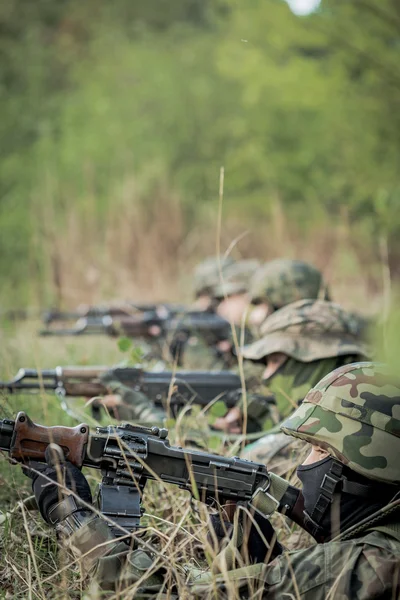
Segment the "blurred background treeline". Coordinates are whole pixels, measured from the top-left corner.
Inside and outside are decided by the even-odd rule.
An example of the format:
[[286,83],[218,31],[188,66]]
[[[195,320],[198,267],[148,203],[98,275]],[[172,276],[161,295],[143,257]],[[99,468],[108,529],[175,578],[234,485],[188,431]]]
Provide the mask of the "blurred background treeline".
[[378,296],[389,280],[399,276],[400,232],[400,6],[397,0],[323,0],[315,13],[302,17],[295,16],[283,0],[36,0],[2,0],[0,7],[0,245],[1,304],[6,307],[28,305],[71,305],[115,297],[164,299],[178,296],[186,288],[190,297],[190,268],[199,260],[215,251],[220,166],[225,168],[222,238],[223,250],[239,236],[236,255],[265,259],[283,256],[304,258],[321,267],[341,300],[352,288],[352,303],[360,303],[366,294]]

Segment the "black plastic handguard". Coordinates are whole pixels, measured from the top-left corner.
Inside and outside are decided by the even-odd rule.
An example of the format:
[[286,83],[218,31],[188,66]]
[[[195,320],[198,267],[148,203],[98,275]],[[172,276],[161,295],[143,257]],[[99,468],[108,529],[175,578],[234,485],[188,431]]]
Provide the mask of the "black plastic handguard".
[[112,371],[116,378],[127,385],[131,384],[133,388],[145,394],[155,402],[161,404],[169,399],[172,405],[184,405],[190,402],[204,406],[216,399],[222,399],[228,407],[234,406],[239,396],[232,394],[241,388],[241,381],[239,376],[229,371],[191,371],[181,370],[176,372],[168,371],[155,372],[129,368],[117,368]]

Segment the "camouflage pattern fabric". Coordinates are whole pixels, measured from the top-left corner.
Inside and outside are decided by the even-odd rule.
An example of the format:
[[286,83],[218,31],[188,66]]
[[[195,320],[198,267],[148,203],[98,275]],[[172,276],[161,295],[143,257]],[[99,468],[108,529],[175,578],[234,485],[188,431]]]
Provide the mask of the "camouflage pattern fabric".
[[209,257],[202,262],[195,268],[194,275],[194,293],[196,297],[203,295],[209,295],[213,297],[214,288],[220,284],[220,268],[223,275],[228,268],[235,264],[235,260],[230,257],[221,257],[220,260],[216,257]]
[[[219,350],[218,345],[214,346],[208,345],[204,339],[198,336],[191,336],[185,345],[183,362],[185,370],[222,370],[231,369],[237,366],[237,356],[230,350],[225,351]],[[230,337],[227,341],[233,346],[233,341]],[[250,339],[247,333],[247,339]]]
[[251,259],[247,260],[242,260],[230,265],[224,270],[223,277],[213,289],[213,296],[218,299],[237,294],[248,293],[251,278],[254,274],[259,266],[259,261]]
[[110,591],[120,588],[124,589],[140,580],[147,573],[144,586],[139,589],[147,594],[157,594],[162,588],[164,584],[164,579],[160,569],[152,569],[153,560],[149,552],[137,547],[131,548],[123,541],[119,541],[114,537],[105,521],[99,516],[91,514],[81,524],[69,537],[64,537],[63,541],[76,557],[80,557],[80,566],[84,575],[90,574],[98,586],[103,590]]
[[[277,407],[271,404],[268,400],[273,394],[271,390],[263,380],[262,375],[265,369],[265,365],[249,361],[244,361],[243,366],[243,372],[245,381],[246,389],[247,423],[247,433],[261,431],[265,428],[269,428],[278,423],[280,419]],[[238,398],[237,405],[243,412],[244,401],[242,391],[238,389]],[[234,371],[239,374],[238,366]]]
[[[227,600],[232,597],[251,598],[266,600],[277,600],[293,598],[304,600],[370,600],[374,598],[398,598],[400,593],[400,536],[393,537],[378,531],[371,531],[351,541],[333,541],[327,544],[321,544],[303,550],[284,553],[268,564],[258,564],[230,571],[227,578],[221,574],[217,579],[217,583],[207,574],[194,583],[193,590],[197,598]],[[393,521],[393,532],[400,526],[398,515]]]
[[[270,394],[275,395],[278,413],[281,419],[289,415],[298,405],[304,398],[311,387],[321,380],[321,378],[343,363],[343,360],[334,357],[305,363],[289,358],[285,362],[271,378],[258,380],[258,385],[253,385],[250,389],[252,393],[263,393],[266,395]],[[259,415],[261,420],[267,416],[261,413]],[[245,366],[252,361],[245,361]],[[248,370],[247,365],[245,368],[245,375]],[[354,360],[348,360],[345,362],[354,362]],[[263,372],[266,366],[263,366]]]
[[[112,417],[120,422],[126,421],[145,426],[164,426],[167,419],[175,416],[173,410],[168,414],[162,406],[156,405],[154,401],[146,395],[125,385],[115,378],[115,375],[112,370],[101,377],[108,387],[117,398],[117,402],[114,401],[113,407],[108,409]],[[204,424],[197,419],[195,424],[189,416],[191,413],[187,412],[184,421],[190,440],[202,440],[204,446],[209,432],[207,422],[207,415],[204,415]]]
[[[247,260],[236,262],[230,257],[221,257],[220,263],[217,257],[210,257],[197,266],[194,275],[195,296],[199,296],[203,294],[210,296],[215,302],[224,297],[221,280],[229,286],[229,293],[241,293],[247,291],[250,277],[259,263],[254,260]],[[184,365],[186,369],[211,369],[216,370],[233,368],[237,363],[237,358],[229,352],[219,352],[218,347],[210,347],[200,336],[192,336],[186,344],[184,354]]]
[[[328,359],[324,361],[316,361],[308,365],[289,359],[283,366],[276,375],[269,379],[261,378],[265,369],[264,364],[244,360],[243,368],[246,385],[246,394],[248,422],[252,424],[251,431],[257,431],[268,430],[291,412],[305,396],[314,383],[319,381],[321,377],[332,370],[336,365],[336,359]],[[275,396],[276,406],[272,408],[270,403],[263,401],[265,397]],[[243,413],[244,410],[244,400],[241,394],[237,405]]]
[[329,296],[327,287],[319,270],[309,264],[298,260],[278,259],[266,263],[256,271],[250,283],[249,292],[251,301],[258,302],[265,302],[272,306],[275,310],[302,299],[318,299],[329,300]]
[[[358,355],[351,355],[319,360],[308,363],[302,363],[291,358],[268,380],[264,382],[264,393],[268,390],[275,396],[277,403],[277,410],[280,420],[288,416],[302,401],[311,388],[326,375],[341,365],[356,362],[363,358]],[[279,465],[278,474],[283,473],[286,464],[297,455],[304,444],[296,444],[294,440],[275,429],[274,433],[267,434],[256,441],[246,446],[241,453],[241,457],[252,461],[264,463],[273,469],[272,465]],[[258,411],[260,422],[265,424],[263,428],[267,430],[270,423],[264,420],[269,416],[266,411],[263,415],[261,407]],[[250,395],[249,408],[250,415],[257,410],[252,406],[257,400],[252,400]]]
[[[385,528],[371,527],[353,539],[345,541],[337,540],[302,550],[286,552],[268,564],[258,564],[230,570],[226,576],[206,573],[199,577],[188,586],[188,597],[203,599],[228,599],[226,590],[236,589],[242,599],[259,598],[265,599],[298,598],[305,600],[325,600],[329,598],[339,598],[345,600],[369,600],[373,598],[397,598],[400,591],[400,521],[398,512],[385,521]],[[82,557],[81,562],[84,573],[89,572],[102,590],[124,589],[141,580],[140,588],[135,594],[135,598],[156,598],[163,585],[163,572],[147,550],[136,548],[132,550],[124,543],[112,538],[109,528],[100,517],[91,517],[66,541],[76,558]]]
[[184,368],[189,370],[194,369],[205,370],[212,369],[216,362],[218,366],[216,368],[223,368],[223,362],[222,357],[218,359],[215,349],[210,347],[205,341],[205,340],[198,336],[190,336],[184,348],[183,362]]
[[309,392],[300,407],[280,426],[284,433],[321,446],[339,460],[361,475],[387,483],[400,483],[400,471],[398,462],[400,454],[400,380],[391,373],[387,366],[369,362],[364,362],[341,367],[328,375]]
[[[380,521],[375,514],[361,524],[354,523],[352,527],[330,542],[302,550],[285,552],[267,564],[245,565],[233,570],[227,565],[227,571],[220,574],[205,573],[188,585],[188,597],[206,600],[231,598],[277,600],[283,598],[299,598],[303,600],[324,600],[329,597],[344,600],[369,600],[373,598],[398,598],[400,593],[400,499],[380,510]],[[398,382],[388,371],[385,366],[372,363],[360,363],[341,367],[328,375],[311,390],[293,416],[281,426],[289,435],[323,446],[334,456],[356,471],[372,479],[400,484],[400,471],[397,461],[400,434],[399,419],[400,388]],[[89,515],[84,523],[72,520],[76,529],[68,541],[75,556],[82,557],[84,569],[90,569],[104,590],[122,589],[141,580],[140,587],[134,598],[158,597],[164,583],[163,565],[149,552],[136,547],[132,549],[112,536],[108,528],[99,516]]]
[[[196,579],[188,589],[188,597],[203,599],[229,599],[227,589],[236,589],[242,599],[259,598],[265,599],[298,598],[305,600],[325,600],[329,598],[339,598],[343,600],[369,600],[373,598],[397,598],[400,591],[400,535],[396,536],[395,531],[400,525],[399,519],[392,518],[394,536],[378,531],[370,531],[350,541],[335,541],[302,550],[284,553],[269,564],[258,564],[230,570],[228,574],[229,584],[224,576],[208,573]],[[163,576],[159,569],[153,569],[154,559],[144,550],[136,549],[132,551],[123,542],[111,541],[108,527],[97,516],[90,526],[85,526],[74,534],[70,541],[71,548],[76,557],[88,553],[88,541],[95,552],[95,541],[104,553],[90,564],[92,575],[103,590],[123,589],[135,583],[148,572],[148,576],[143,578],[140,588],[134,598],[156,598],[163,585]],[[92,537],[93,528],[96,535]],[[390,532],[390,524],[386,527]]]
[[152,426],[157,425],[162,426],[167,415],[163,408],[158,406],[149,398],[145,394],[124,385],[116,378],[112,370],[99,377],[113,393],[119,397],[119,403],[110,411],[113,417],[119,421],[131,421],[146,426]]
[[304,363],[335,356],[355,354],[370,356],[370,351],[365,343],[361,339],[361,333],[360,322],[337,304],[321,300],[302,300],[291,304],[275,312],[266,318],[260,329],[261,333],[260,339],[252,344],[243,347],[241,352],[244,358],[252,360],[259,360],[266,356],[278,352],[283,353]]

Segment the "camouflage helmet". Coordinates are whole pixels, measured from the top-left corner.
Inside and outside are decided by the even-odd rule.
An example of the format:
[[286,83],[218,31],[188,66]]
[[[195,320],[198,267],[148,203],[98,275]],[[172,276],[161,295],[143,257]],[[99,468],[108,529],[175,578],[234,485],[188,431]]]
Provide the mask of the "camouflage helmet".
[[214,290],[220,281],[220,267],[223,274],[227,268],[235,264],[234,258],[228,257],[221,257],[220,262],[218,257],[209,257],[196,266],[194,273],[194,292],[196,297],[204,294],[214,296]]
[[329,300],[329,296],[327,287],[319,270],[307,263],[299,260],[277,259],[266,263],[259,268],[254,275],[250,284],[249,291],[251,302],[266,302],[276,310],[290,303],[303,299],[322,299]]
[[223,274],[223,280],[218,282],[214,289],[214,296],[217,298],[221,298],[232,295],[237,294],[247,293],[249,289],[250,280],[259,266],[259,261],[255,259],[236,261],[234,264],[228,265]]
[[400,379],[392,374],[386,365],[369,362],[360,362],[340,367],[326,376],[313,388],[307,394],[303,402],[291,416],[282,423],[281,428],[284,433],[322,447],[344,464],[361,475],[387,483],[400,483],[400,466],[398,460],[400,453]]
[[368,358],[370,354],[366,344],[361,340],[361,332],[360,321],[337,304],[323,300],[313,300],[309,299],[292,303],[276,311],[266,318],[260,328],[261,338],[255,342],[242,348],[242,354],[244,358],[252,360],[259,360],[266,356],[278,352],[283,353],[301,362],[307,363],[316,360],[338,356],[356,354]]

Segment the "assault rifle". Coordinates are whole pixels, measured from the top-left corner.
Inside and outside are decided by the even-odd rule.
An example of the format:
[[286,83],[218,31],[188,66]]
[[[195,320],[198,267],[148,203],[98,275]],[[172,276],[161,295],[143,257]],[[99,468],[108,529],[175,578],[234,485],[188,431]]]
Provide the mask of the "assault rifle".
[[61,322],[76,321],[83,318],[93,319],[95,318],[100,319],[108,316],[112,318],[127,317],[145,312],[151,312],[155,313],[160,317],[173,316],[188,310],[187,308],[181,305],[170,303],[148,303],[122,302],[117,304],[101,305],[82,305],[72,311],[64,311],[54,308],[50,308],[45,310],[38,308],[17,308],[5,310],[0,310],[0,318],[9,321],[16,321],[37,318],[41,318],[44,324],[49,327],[52,323]]
[[[157,372],[145,371],[140,368],[132,367],[112,369],[116,380],[133,389],[142,392],[160,406],[169,399],[172,405],[183,405],[190,402],[204,406],[216,398],[221,398],[230,408],[236,404],[241,390],[241,382],[239,376],[229,371],[212,372],[208,371],[181,371],[175,372],[167,371]],[[37,393],[41,391],[52,391],[61,397],[92,397],[107,394],[106,385],[99,379],[100,375],[110,371],[109,367],[103,366],[95,367],[58,367],[50,370],[20,369],[15,378],[7,382],[0,382],[0,389],[8,393]],[[271,396],[270,403],[275,400]]]
[[[146,311],[140,314],[112,316],[110,314],[93,316],[87,316],[79,318],[74,327],[66,328],[47,328],[40,331],[40,335],[45,336],[55,335],[57,336],[68,335],[106,334],[112,336],[125,335],[129,337],[142,337],[147,338],[164,337],[169,334],[196,333],[207,335],[212,335],[214,339],[220,340],[229,338],[230,332],[230,324],[226,320],[214,313],[202,311],[194,311],[178,314],[159,315],[157,311]],[[154,332],[153,327],[158,327],[159,332]]]
[[100,319],[104,317],[118,318],[121,317],[129,317],[139,312],[152,312],[161,317],[175,315],[186,310],[183,306],[169,303],[144,303],[124,302],[124,303],[105,305],[95,305],[78,307],[75,311],[62,311],[55,309],[49,309],[43,312],[42,317],[44,324],[48,326],[55,322],[75,321],[84,318],[91,319],[95,318]]
[[[177,366],[182,366],[185,346],[191,336],[196,335],[202,338],[208,346],[215,348],[218,342],[229,339],[231,334],[231,328],[229,322],[214,313],[205,311],[193,311],[180,314],[161,316],[157,311],[148,311],[137,315],[113,317],[109,315],[93,317],[81,317],[72,328],[47,328],[40,331],[40,335],[45,336],[95,335],[104,334],[115,337],[122,335],[133,338],[142,338],[151,342],[162,339],[167,341],[172,359],[177,362]],[[223,354],[217,358],[224,358]]]
[[0,450],[7,452],[13,461],[27,464],[31,461],[45,462],[45,451],[50,443],[56,443],[61,447],[67,460],[78,466],[99,469],[103,475],[98,498],[99,510],[113,522],[113,531],[121,536],[121,529],[135,532],[140,526],[142,492],[148,479],[157,479],[189,491],[193,497],[207,504],[250,501],[257,489],[268,490],[270,480],[267,468],[263,465],[235,457],[230,458],[169,445],[167,429],[149,428],[126,424],[118,426],[97,427],[93,434],[89,434],[89,426],[83,423],[72,428],[60,426],[47,427],[33,423],[26,413],[19,411],[15,421],[7,419],[0,420]]

